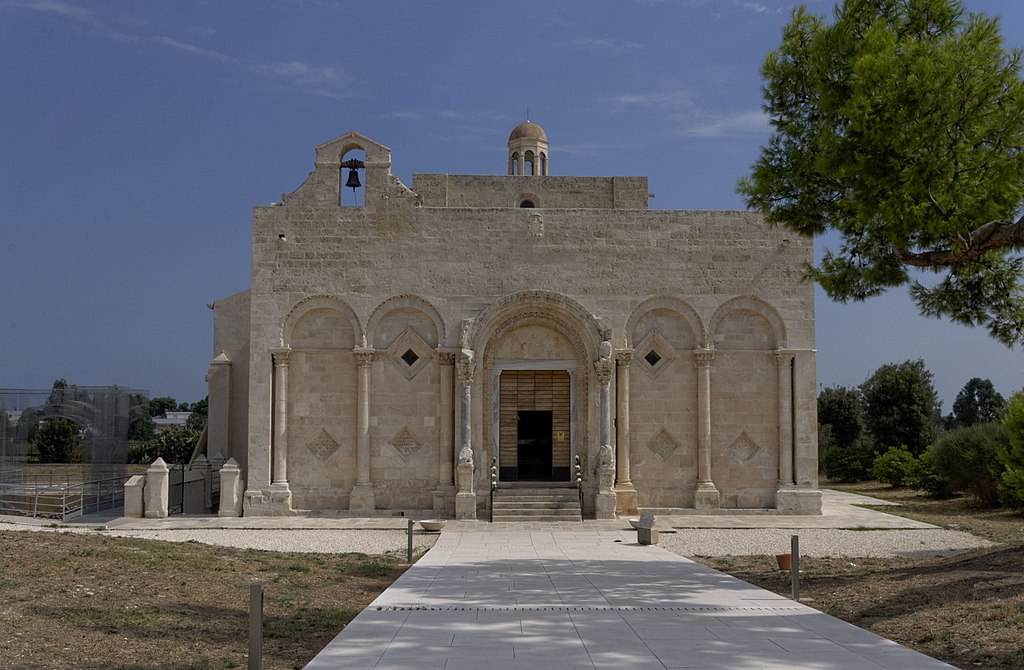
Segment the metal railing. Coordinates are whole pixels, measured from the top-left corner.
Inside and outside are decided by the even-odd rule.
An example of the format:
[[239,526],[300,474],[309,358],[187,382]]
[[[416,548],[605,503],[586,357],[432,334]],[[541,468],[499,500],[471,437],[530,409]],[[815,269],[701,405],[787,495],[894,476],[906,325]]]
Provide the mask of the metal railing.
[[20,481],[0,483],[0,514],[4,514],[56,519],[62,521],[67,521],[86,514],[124,506],[124,484],[131,475],[123,475],[95,480],[73,483],[56,481],[53,475],[35,475],[27,472]]

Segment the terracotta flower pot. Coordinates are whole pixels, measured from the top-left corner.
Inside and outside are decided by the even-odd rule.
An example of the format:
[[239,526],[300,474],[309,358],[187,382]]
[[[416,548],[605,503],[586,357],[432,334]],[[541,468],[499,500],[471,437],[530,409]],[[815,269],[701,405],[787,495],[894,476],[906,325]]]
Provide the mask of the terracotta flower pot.
[[776,559],[780,570],[792,570],[792,558],[791,554],[785,553],[787,554],[777,554]]

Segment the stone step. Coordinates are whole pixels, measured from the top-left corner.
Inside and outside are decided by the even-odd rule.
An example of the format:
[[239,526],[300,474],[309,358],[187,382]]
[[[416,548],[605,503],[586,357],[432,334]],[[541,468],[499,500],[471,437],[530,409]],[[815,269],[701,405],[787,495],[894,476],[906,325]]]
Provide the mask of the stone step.
[[579,510],[566,509],[544,510],[494,510],[493,516],[494,520],[505,520],[509,521],[522,520],[536,520],[540,518],[556,518],[562,520],[581,520],[581,515]]
[[494,501],[526,502],[535,501],[552,501],[571,502],[580,500],[578,494],[574,493],[569,494],[549,495],[539,494],[519,495],[521,494],[511,495],[494,496]]
[[498,510],[559,509],[573,509],[578,511],[580,508],[578,501],[553,501],[547,500],[525,501],[504,501],[494,500],[494,509]]

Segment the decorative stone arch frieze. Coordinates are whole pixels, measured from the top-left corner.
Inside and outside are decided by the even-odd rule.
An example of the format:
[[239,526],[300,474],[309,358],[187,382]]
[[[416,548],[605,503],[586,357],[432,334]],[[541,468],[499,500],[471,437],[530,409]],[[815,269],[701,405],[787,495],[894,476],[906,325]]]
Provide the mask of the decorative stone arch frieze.
[[684,319],[691,329],[700,346],[705,349],[710,348],[710,333],[697,312],[690,304],[683,300],[672,296],[663,295],[653,297],[643,302],[635,308],[627,321],[625,335],[627,348],[633,348],[638,343],[633,341],[634,331],[641,318],[651,311],[660,310],[667,310],[677,313]]
[[748,295],[734,297],[721,305],[717,308],[710,322],[709,332],[712,339],[717,332],[721,323],[726,317],[739,312],[753,313],[765,319],[771,328],[775,341],[775,348],[783,349],[787,348],[787,336],[785,324],[774,307],[762,299],[755,296]]
[[303,316],[316,309],[326,309],[335,311],[340,313],[348,319],[354,334],[355,343],[357,347],[366,347],[366,335],[356,314],[345,302],[333,296],[320,294],[306,297],[299,301],[289,312],[282,324],[280,336],[281,347],[290,348],[292,335],[295,326]]
[[[560,313],[572,321],[578,323],[584,341],[589,344],[611,339],[611,330],[605,322],[588,311],[576,301],[564,295],[548,291],[538,290],[519,292],[505,296],[490,305],[477,317],[469,323],[460,345],[474,350],[481,349],[485,343],[491,341],[491,333],[496,325],[510,318],[514,313],[522,311],[533,311],[555,315]],[[597,358],[596,343],[589,352],[593,361]]]
[[429,302],[420,296],[409,294],[400,294],[387,299],[375,308],[367,322],[366,333],[368,342],[374,342],[381,320],[395,310],[404,309],[411,309],[421,312],[430,319],[434,326],[438,346],[443,346],[446,341],[446,335],[444,323],[439,311]]

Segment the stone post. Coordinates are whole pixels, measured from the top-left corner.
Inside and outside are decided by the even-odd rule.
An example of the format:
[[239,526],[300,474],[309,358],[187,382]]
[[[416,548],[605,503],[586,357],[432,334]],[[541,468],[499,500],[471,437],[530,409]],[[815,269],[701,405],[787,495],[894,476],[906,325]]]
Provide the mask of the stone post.
[[358,349],[354,351],[357,368],[357,438],[356,461],[356,482],[351,492],[349,509],[353,511],[369,511],[375,508],[373,487],[370,472],[369,414],[370,408],[370,374],[374,351],[366,349]]
[[124,486],[124,516],[127,518],[142,518],[144,515],[144,491],[146,475],[134,475],[128,479]]
[[209,411],[207,425],[208,444],[207,453],[212,462],[223,458],[230,453],[230,434],[231,412],[230,405],[233,361],[222,351],[210,363],[206,377],[208,385],[209,403]]
[[169,469],[165,461],[161,458],[157,458],[147,470],[146,475],[146,483],[144,488],[145,498],[145,518],[166,518],[169,514]]
[[472,386],[474,374],[474,351],[465,348],[461,350],[458,362],[458,375],[461,388],[460,414],[461,418],[460,435],[460,449],[457,468],[458,490],[456,497],[456,519],[476,519],[475,471],[471,437]]
[[242,515],[242,494],[243,488],[240,476],[242,472],[234,458],[230,458],[219,470],[220,484],[220,502],[218,516],[225,517],[238,517]]
[[629,420],[630,370],[633,351],[627,350],[616,352],[616,482],[615,486],[616,498],[616,513],[620,516],[636,515],[638,511],[636,490],[631,480],[630,465],[630,427]]
[[702,350],[696,352],[694,362],[698,372],[698,479],[695,491],[695,509],[705,511],[718,510],[720,503],[720,494],[712,479],[711,462],[711,367],[714,357],[714,350]]
[[614,453],[611,444],[611,420],[610,387],[613,368],[611,342],[606,340],[601,342],[599,350],[599,359],[595,364],[596,377],[599,384],[600,410],[600,441],[597,478],[598,488],[595,499],[596,518],[601,519],[615,518],[616,498],[614,487],[615,465]]
[[442,515],[450,502],[450,497],[454,491],[453,476],[455,456],[453,444],[453,387],[455,352],[443,351],[438,353],[440,372],[438,411],[438,484],[434,494],[434,511]]

